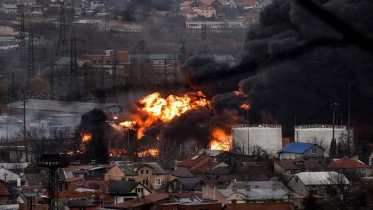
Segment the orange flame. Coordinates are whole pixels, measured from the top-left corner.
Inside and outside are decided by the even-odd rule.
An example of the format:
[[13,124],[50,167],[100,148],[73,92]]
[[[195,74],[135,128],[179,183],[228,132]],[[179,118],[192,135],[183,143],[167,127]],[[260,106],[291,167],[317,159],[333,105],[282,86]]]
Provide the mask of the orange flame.
[[250,104],[243,104],[239,107],[245,110],[249,110],[250,108]]
[[159,150],[157,149],[149,149],[138,153],[138,157],[148,157],[150,156],[155,157],[159,155]]
[[205,95],[201,91],[195,92],[187,93],[181,96],[170,95],[166,98],[162,98],[160,93],[156,92],[145,97],[140,99],[139,103],[140,107],[139,110],[147,114],[146,118],[139,116],[131,116],[132,121],[127,121],[119,124],[125,127],[130,127],[126,125],[130,122],[135,122],[131,124],[132,126],[136,125],[138,127],[137,132],[137,136],[139,140],[143,136],[146,129],[157,123],[166,123],[179,116],[192,109],[196,109],[199,107],[209,107],[210,104]]
[[136,124],[136,122],[134,121],[124,121],[126,122],[122,122],[118,124],[120,125],[127,128],[132,129]]
[[80,136],[81,134],[81,138],[82,142],[87,142],[91,140],[92,139],[92,135],[89,133],[81,133]]
[[211,140],[210,145],[211,150],[219,150],[228,151],[231,149],[232,141],[232,140],[228,134],[227,134],[222,130],[218,128],[217,128],[213,130],[212,135],[213,139]]

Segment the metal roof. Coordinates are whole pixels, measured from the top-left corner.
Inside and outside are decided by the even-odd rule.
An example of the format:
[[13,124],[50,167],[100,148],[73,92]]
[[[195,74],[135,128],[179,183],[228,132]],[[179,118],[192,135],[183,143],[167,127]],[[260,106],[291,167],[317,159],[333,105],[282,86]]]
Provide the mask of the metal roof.
[[346,177],[342,174],[333,171],[329,171],[327,172],[303,172],[295,174],[294,174],[292,178],[294,177],[298,177],[305,185],[329,185],[342,184],[339,182],[343,181],[346,185],[350,183]]
[[280,154],[281,153],[293,153],[302,154],[308,150],[313,146],[316,144],[312,143],[309,143],[297,142],[293,142],[295,143],[290,143],[288,144],[277,152]]
[[150,60],[164,60],[177,59],[177,54],[128,54],[129,60],[130,60],[134,58],[138,59],[139,58],[146,58]]
[[70,57],[62,57],[54,63],[56,64],[54,65],[59,65],[57,66],[61,65],[65,65],[69,63],[70,63],[71,59]]
[[257,200],[269,200],[271,199],[276,200],[280,200],[288,193],[286,190],[282,189],[278,189],[274,190],[270,189],[250,189],[249,191],[245,189],[239,189],[235,191],[228,189],[216,189],[226,198],[232,195],[237,193],[242,195],[245,199],[245,197],[252,201]]

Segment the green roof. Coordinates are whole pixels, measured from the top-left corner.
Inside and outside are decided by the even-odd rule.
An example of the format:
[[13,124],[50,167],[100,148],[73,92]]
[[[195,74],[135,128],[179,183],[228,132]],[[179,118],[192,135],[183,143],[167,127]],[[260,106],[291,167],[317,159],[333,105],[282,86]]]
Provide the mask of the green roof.
[[60,59],[55,62],[55,65],[61,66],[59,65],[65,65],[70,63],[71,59],[70,57],[61,57]]

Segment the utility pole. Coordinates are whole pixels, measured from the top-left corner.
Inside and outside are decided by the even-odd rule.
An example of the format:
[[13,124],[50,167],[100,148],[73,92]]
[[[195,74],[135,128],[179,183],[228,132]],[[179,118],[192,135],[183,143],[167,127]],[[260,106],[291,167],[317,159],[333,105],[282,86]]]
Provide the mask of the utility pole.
[[15,101],[18,97],[18,90],[17,86],[14,72],[13,71],[11,83],[10,85],[9,100],[11,102]]
[[331,103],[331,107],[333,110],[333,120],[332,135],[332,140],[335,140],[335,113],[338,109],[339,103],[333,103],[332,105]]
[[59,48],[66,38],[65,31],[66,27],[65,12],[65,6],[64,1],[61,1],[60,4],[59,25],[59,40],[57,46],[57,53],[59,49]]
[[33,36],[33,32],[31,31],[29,32],[28,49],[28,60],[27,77],[27,82],[29,83],[32,78],[34,77],[35,73],[34,68],[35,68],[34,51]]
[[118,50],[114,50],[114,59],[112,63],[112,75],[113,87],[112,91],[113,89],[113,96],[115,96],[116,92],[116,86],[117,74],[116,76],[118,66],[117,51]]
[[20,49],[21,47],[20,54],[20,63],[23,60],[25,60],[25,55],[24,50],[26,46],[25,45],[25,37],[26,39],[25,30],[25,25],[24,14],[25,13],[21,12],[21,19],[20,36]]
[[23,107],[23,122],[24,120],[23,127],[24,125],[23,132],[23,139],[25,147],[26,157],[26,162],[28,162],[28,153],[26,134],[26,96],[24,92]]

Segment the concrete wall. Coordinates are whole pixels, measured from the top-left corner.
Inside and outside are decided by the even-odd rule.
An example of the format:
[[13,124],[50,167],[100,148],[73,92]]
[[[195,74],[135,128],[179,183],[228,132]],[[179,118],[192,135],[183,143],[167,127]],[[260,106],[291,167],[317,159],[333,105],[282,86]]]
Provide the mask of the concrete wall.
[[232,138],[234,142],[235,142],[244,149],[244,153],[251,155],[253,154],[253,150],[255,146],[260,146],[270,154],[274,154],[282,148],[282,134],[281,125],[250,125],[250,128],[246,125],[236,125],[232,126]]

